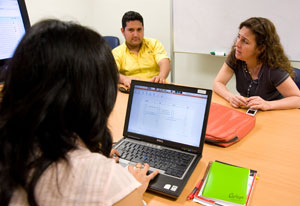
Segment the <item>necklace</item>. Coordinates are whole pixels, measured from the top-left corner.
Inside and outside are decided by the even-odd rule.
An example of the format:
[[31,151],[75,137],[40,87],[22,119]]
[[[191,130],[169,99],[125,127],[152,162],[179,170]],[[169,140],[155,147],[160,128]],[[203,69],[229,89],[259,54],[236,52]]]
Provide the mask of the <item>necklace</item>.
[[252,76],[253,75],[257,76],[261,68],[262,64],[261,63],[259,64],[252,69],[251,69],[247,67],[247,69],[250,75]]
[[258,75],[262,67],[262,63],[259,64],[255,66],[255,68],[251,70],[249,69],[246,63],[245,62],[242,66],[243,69],[245,73],[249,73],[249,74],[253,80],[258,79]]
[[257,73],[257,74],[256,78],[253,74],[253,73],[251,74],[249,69],[247,68],[247,64],[245,63],[242,64],[242,70],[243,68],[244,72],[249,74],[249,77],[247,74],[246,80],[247,78],[246,82],[249,84],[246,91],[246,96],[249,97],[254,95],[258,93],[257,92],[259,82],[258,78],[258,74],[261,69],[262,68],[262,64],[259,64],[256,66],[254,71]]

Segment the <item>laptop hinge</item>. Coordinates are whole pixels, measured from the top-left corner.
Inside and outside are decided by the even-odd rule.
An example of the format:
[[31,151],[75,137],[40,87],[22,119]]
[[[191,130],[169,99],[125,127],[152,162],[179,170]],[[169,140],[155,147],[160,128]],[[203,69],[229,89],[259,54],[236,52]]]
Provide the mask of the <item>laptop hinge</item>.
[[131,138],[136,140],[140,140],[142,139],[135,136],[129,135],[123,137]]
[[200,153],[196,150],[182,147],[181,150],[187,152],[197,154],[198,154]]

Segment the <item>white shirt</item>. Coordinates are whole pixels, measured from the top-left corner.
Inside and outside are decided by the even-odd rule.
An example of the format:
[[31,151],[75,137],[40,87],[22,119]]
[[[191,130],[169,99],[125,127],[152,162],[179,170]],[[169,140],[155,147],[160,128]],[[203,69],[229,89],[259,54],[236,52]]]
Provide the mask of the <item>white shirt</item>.
[[[122,199],[138,187],[140,186],[140,183],[123,167],[115,163],[113,159],[109,159],[102,155],[97,153],[92,153],[86,148],[81,147],[78,149],[68,153],[69,165],[64,161],[60,161],[56,164],[52,164],[43,174],[40,178],[35,189],[35,196],[38,204],[41,206],[45,205],[50,206],[70,206],[76,206],[74,205],[86,206],[100,205],[102,206],[111,205]],[[18,189],[14,194],[10,203],[11,206],[23,206],[28,205],[25,191],[22,189]]]

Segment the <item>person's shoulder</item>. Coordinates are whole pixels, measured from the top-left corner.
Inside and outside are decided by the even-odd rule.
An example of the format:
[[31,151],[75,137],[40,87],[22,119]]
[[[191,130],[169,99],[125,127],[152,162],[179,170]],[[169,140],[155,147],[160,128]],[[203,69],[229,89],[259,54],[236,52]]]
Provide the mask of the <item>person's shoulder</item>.
[[159,40],[152,38],[144,37],[144,41],[150,43],[154,43],[159,42]]
[[102,154],[89,151],[87,148],[80,148],[78,149],[77,149],[68,153],[68,157],[71,162],[74,166],[78,166],[79,165],[82,167],[88,167],[94,165],[106,165],[106,166],[110,165],[114,163],[114,160],[106,157],[103,155]]
[[244,66],[242,65],[246,63],[245,62],[241,60],[236,59],[235,55],[233,54],[235,53],[230,53],[227,57],[225,61],[225,62],[231,69],[236,70],[236,69]]
[[289,73],[284,69],[279,67],[277,68],[273,68],[266,66],[265,66],[264,70],[267,72],[271,82],[276,86],[278,86],[280,84],[289,77]]
[[284,75],[288,75],[288,72],[284,69],[280,67],[274,68],[270,67],[266,65],[265,67],[268,71],[269,69],[270,74],[273,75],[281,75],[279,74]]
[[113,51],[117,51],[122,50],[126,48],[126,45],[124,41],[123,43],[111,50]]
[[289,75],[288,71],[287,71],[284,69],[279,67],[277,68],[270,69],[271,78],[273,76],[274,78],[274,76],[283,78],[287,78]]
[[156,39],[152,38],[148,38],[144,37],[144,42],[147,46],[154,47],[159,46],[157,45],[162,45],[160,41]]
[[113,54],[122,53],[126,51],[127,46],[126,46],[125,42],[121,44],[113,49],[112,52]]

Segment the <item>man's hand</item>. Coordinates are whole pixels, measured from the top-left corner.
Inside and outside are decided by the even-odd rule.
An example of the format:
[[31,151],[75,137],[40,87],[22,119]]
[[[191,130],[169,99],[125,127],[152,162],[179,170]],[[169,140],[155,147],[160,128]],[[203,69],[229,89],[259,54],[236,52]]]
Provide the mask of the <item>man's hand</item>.
[[128,88],[130,88],[131,82],[133,80],[139,80],[139,78],[135,77],[131,77],[125,76],[120,74],[120,83],[121,83]]
[[151,80],[151,82],[160,83],[165,83],[166,81],[166,79],[162,77],[158,76],[154,76]]

